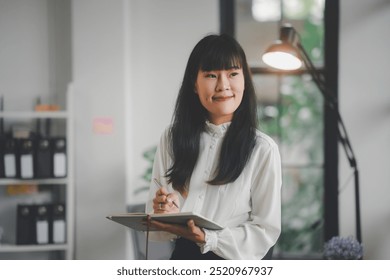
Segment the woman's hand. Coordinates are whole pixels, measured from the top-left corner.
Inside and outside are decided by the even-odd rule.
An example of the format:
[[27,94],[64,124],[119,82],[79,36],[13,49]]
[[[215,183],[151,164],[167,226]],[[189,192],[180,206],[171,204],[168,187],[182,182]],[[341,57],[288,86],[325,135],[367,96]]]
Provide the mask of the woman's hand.
[[187,225],[188,226],[184,226],[173,224],[164,223],[153,220],[149,218],[149,223],[150,227],[152,227],[158,230],[165,231],[182,237],[190,240],[196,243],[204,243],[205,241],[205,234],[203,230],[199,227],[195,225],[194,221],[192,219],[188,220]]
[[158,214],[167,213],[178,213],[179,211],[180,204],[178,195],[175,193],[169,193],[167,189],[164,187],[160,187],[156,192],[155,197],[153,200],[153,205],[154,213],[160,213]]
[[[148,222],[150,227],[152,227],[158,230],[165,231],[182,237],[190,240],[197,243],[205,243],[205,234],[203,230],[196,225],[192,219],[187,221],[187,226],[183,226],[179,225],[164,223],[152,220],[149,218]],[[158,214],[169,213],[178,213],[180,205],[179,199],[177,193],[169,193],[165,187],[160,187],[156,192],[155,197],[153,200],[153,205],[154,213],[160,213]]]

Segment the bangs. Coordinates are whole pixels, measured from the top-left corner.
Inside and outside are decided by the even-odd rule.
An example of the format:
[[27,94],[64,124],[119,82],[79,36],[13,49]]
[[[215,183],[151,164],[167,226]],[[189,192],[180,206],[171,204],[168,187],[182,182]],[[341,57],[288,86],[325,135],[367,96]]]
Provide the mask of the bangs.
[[207,47],[206,45],[205,51],[200,59],[199,70],[205,71],[220,70],[226,70],[236,68],[242,68],[243,64],[243,55],[240,50],[236,45],[231,43],[224,40],[216,40],[208,43],[210,43]]

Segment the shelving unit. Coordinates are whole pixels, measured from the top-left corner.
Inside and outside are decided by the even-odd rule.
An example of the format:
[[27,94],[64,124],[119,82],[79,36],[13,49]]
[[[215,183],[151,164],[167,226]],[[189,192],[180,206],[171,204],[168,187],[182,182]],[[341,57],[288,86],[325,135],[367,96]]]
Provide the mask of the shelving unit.
[[66,111],[41,112],[19,111],[8,111],[0,112],[0,118],[6,119],[21,119],[25,120],[42,119],[55,119],[64,120],[66,125],[65,131],[67,142],[66,147],[67,161],[67,176],[63,178],[33,179],[29,180],[19,179],[0,178],[0,189],[9,185],[32,185],[45,186],[51,193],[61,187],[65,188],[64,204],[65,204],[66,243],[62,244],[22,245],[8,244],[0,243],[0,255],[10,253],[17,253],[19,254],[35,252],[39,252],[62,251],[64,259],[74,259],[74,195],[73,162],[74,149],[73,146],[74,141],[73,132],[73,115],[72,106],[73,102],[72,85],[68,86]]

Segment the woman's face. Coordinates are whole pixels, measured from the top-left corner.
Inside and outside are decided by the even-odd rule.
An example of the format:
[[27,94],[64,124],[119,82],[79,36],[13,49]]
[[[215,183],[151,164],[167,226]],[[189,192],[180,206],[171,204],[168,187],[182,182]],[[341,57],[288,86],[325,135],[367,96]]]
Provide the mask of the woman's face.
[[245,84],[243,72],[241,68],[234,68],[223,70],[203,71],[199,69],[195,85],[196,93],[198,94],[200,101],[204,108],[208,111],[209,121],[216,125],[231,121],[234,113],[240,104],[242,100]]

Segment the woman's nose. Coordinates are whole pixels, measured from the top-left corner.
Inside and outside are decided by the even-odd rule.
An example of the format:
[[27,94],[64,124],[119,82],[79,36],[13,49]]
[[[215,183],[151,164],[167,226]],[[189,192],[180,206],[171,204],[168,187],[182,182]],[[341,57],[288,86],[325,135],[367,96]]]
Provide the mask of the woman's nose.
[[229,79],[224,75],[220,75],[218,78],[217,88],[216,89],[217,91],[221,91],[230,90],[230,86]]

